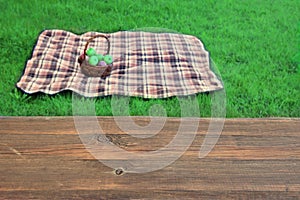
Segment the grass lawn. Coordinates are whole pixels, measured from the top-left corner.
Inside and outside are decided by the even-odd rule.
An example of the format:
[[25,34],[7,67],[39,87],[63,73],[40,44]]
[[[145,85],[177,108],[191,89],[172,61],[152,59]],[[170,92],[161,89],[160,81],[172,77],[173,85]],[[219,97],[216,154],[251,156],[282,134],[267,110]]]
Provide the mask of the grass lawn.
[[[62,29],[78,34],[90,31],[111,32],[147,27],[158,27],[170,29],[185,34],[194,35],[203,41],[218,69],[225,86],[227,106],[227,117],[300,117],[300,70],[299,66],[300,28],[300,5],[298,0],[242,0],[183,0],[143,0],[139,1],[127,0],[122,1],[116,0],[83,1],[75,0],[46,1],[32,0],[0,0],[0,44],[1,48],[0,55],[1,70],[0,87],[0,115],[29,116],[42,115],[46,116],[65,115],[72,115],[72,92],[65,92],[51,96],[43,94],[38,94],[27,96],[18,91],[14,91],[15,85],[21,75],[27,60],[31,57],[31,53],[40,32],[46,29]],[[155,104],[162,104],[169,116],[181,116],[177,98],[150,100],[133,97],[130,100],[130,115],[148,115],[149,108]],[[94,98],[97,115],[112,115],[111,106],[111,97]],[[210,117],[210,95],[198,93],[197,97],[201,111],[200,116]]]

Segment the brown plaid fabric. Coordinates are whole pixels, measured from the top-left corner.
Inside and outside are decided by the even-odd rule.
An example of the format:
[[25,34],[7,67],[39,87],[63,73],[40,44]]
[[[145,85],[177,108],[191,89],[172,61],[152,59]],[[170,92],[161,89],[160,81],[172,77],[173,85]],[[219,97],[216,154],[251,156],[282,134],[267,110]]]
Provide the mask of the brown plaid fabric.
[[[17,84],[18,87],[27,93],[43,92],[49,94],[54,94],[64,90],[71,90],[84,96],[89,97],[112,95],[121,95],[138,96],[146,98],[163,98],[173,96],[177,96],[188,95],[203,92],[218,90],[223,88],[222,83],[210,69],[209,56],[200,40],[193,36],[180,34],[168,33],[135,32],[125,31],[107,34],[111,43],[110,54],[114,57],[113,69],[110,75],[105,78],[95,77],[87,77],[81,71],[77,59],[83,53],[86,42],[89,38],[99,33],[93,32],[89,32],[82,35],[76,35],[72,33],[60,30],[45,30],[40,34],[36,45],[33,51],[31,59],[28,60],[24,73]],[[102,38],[96,38],[88,46],[95,48],[98,53],[104,54],[107,49],[107,42]]]

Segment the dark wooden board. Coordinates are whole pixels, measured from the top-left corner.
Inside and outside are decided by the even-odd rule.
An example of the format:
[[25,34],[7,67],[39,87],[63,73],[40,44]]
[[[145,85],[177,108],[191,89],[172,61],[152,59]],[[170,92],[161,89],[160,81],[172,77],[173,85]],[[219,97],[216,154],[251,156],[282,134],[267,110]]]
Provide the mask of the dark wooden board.
[[[75,128],[73,117],[0,117],[0,199],[299,199],[300,195],[300,119],[277,118],[273,119],[226,119],[223,131],[214,149],[204,158],[198,158],[199,150],[207,131],[210,119],[200,119],[198,131],[193,143],[180,158],[170,165],[162,169],[147,173],[125,173],[116,176],[115,170],[103,164],[89,153],[83,144]],[[125,133],[117,126],[112,117],[98,117],[99,123],[112,142],[125,150],[133,152],[145,152],[159,149],[166,145],[174,136],[178,129],[180,122],[180,118],[168,118],[162,130],[152,138],[142,139],[133,138]],[[149,117],[134,117],[136,124],[145,125],[149,124]],[[142,134],[136,130],[135,134]]]

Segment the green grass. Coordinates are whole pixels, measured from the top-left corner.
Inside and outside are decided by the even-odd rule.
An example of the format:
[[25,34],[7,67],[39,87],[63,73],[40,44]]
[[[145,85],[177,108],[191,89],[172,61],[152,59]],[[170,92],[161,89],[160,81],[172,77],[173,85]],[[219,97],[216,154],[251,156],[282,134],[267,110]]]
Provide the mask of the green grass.
[[[62,29],[79,34],[90,31],[111,32],[147,27],[161,27],[196,36],[203,41],[212,58],[215,62],[225,85],[227,101],[226,111],[228,117],[300,117],[300,71],[299,67],[300,25],[300,5],[298,0],[254,0],[250,1],[230,0],[189,0],[185,1],[179,0],[166,1],[154,0],[144,0],[140,1],[126,0],[122,1],[112,0],[101,1],[89,0],[85,1],[71,0],[67,1],[9,0],[0,0],[0,48],[1,77],[0,82],[0,115],[29,116],[44,115],[42,116],[72,115],[72,92],[64,92],[53,96],[42,94],[28,96],[18,91],[14,91],[15,85],[21,75],[26,62],[30,58],[33,47],[40,32],[45,29]],[[176,98],[149,100],[133,97],[129,101],[131,115],[148,115],[149,108],[153,105],[160,104],[165,108],[168,116],[180,116],[180,107]],[[112,115],[111,104],[111,97],[94,98],[97,115]],[[210,116],[210,95],[198,93],[197,98],[201,111],[200,116]]]

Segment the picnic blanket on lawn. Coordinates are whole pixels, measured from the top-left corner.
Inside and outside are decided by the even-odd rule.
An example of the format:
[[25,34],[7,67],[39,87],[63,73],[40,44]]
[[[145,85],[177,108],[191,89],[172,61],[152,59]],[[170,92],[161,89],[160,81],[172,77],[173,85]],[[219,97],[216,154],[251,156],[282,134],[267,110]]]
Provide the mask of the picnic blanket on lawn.
[[[113,69],[110,75],[104,78],[96,77],[88,77],[81,72],[78,58],[84,50],[85,45],[88,39],[99,33],[95,32],[88,32],[82,35],[78,35],[62,30],[44,30],[39,36],[31,57],[28,61],[21,77],[17,84],[18,87],[27,93],[44,92],[42,93],[53,94],[66,90],[71,90],[81,95],[88,97],[94,97],[112,95],[119,95],[138,96],[146,98],[163,98],[167,97],[188,95],[222,89],[223,86],[221,82],[210,68],[209,54],[204,48],[203,44],[198,38],[188,35],[169,33],[162,33],[123,31],[108,34],[104,34],[109,38],[111,44],[110,49],[110,55],[114,57]],[[106,53],[107,45],[102,38],[97,38],[88,45],[95,48],[97,52]]]

